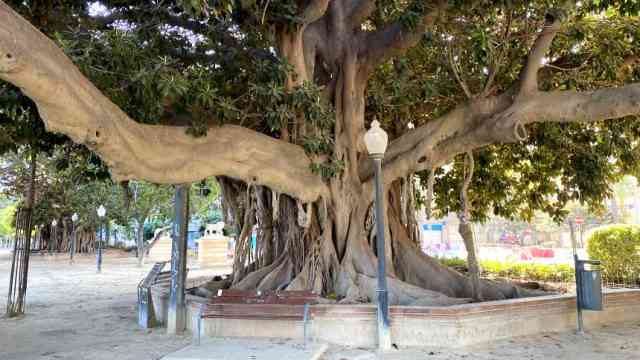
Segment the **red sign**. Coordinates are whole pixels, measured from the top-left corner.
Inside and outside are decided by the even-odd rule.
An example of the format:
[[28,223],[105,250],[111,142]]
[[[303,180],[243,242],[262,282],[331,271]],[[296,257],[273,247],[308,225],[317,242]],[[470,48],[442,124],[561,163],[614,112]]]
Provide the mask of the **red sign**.
[[579,225],[582,224],[584,224],[584,218],[580,216],[576,216],[575,219],[575,223]]

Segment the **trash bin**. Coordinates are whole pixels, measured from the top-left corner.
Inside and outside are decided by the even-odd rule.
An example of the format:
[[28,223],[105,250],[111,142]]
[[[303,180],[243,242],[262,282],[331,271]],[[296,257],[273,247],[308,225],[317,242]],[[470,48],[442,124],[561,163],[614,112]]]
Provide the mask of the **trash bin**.
[[591,310],[600,311],[603,309],[602,302],[602,294],[601,271],[600,266],[601,262],[597,260],[578,260],[577,263],[578,269],[577,273],[578,299],[580,308],[584,310]]

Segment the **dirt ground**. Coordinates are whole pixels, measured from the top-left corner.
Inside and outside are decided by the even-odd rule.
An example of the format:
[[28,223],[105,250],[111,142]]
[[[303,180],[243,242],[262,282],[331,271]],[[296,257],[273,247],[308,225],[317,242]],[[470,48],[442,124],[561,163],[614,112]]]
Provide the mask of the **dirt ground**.
[[[142,268],[137,267],[135,257],[123,258],[121,254],[106,253],[102,274],[96,274],[95,256],[77,256],[74,264],[70,266],[67,255],[49,256],[34,255],[31,262],[27,300],[27,316],[22,319],[12,319],[0,318],[0,360],[45,359],[89,359],[93,360],[110,359],[157,359],[190,343],[191,336],[174,337],[166,335],[164,329],[142,330],[137,327],[136,286],[153,265],[149,262]],[[10,257],[0,249],[0,313],[4,315],[9,283]],[[189,274],[197,276],[197,271]]]
[[[136,286],[151,267],[150,263],[139,269],[134,258],[108,253],[103,266],[103,273],[96,274],[94,256],[78,257],[73,265],[69,264],[67,256],[34,255],[29,277],[30,281],[27,299],[27,316],[22,319],[0,319],[0,360],[47,359],[93,360],[134,359],[138,360],[157,359],[190,343],[190,335],[178,337],[166,335],[164,329],[145,331],[137,328]],[[606,360],[640,359],[640,324],[591,330],[584,338],[568,333],[560,334],[554,333],[513,340],[500,341],[484,346],[461,350],[401,350],[385,355],[384,359],[395,360],[423,359],[446,360],[527,360],[531,359]],[[333,347],[322,359],[327,360],[366,360],[377,358],[372,351],[364,349],[349,349]],[[0,249],[0,315],[5,311],[10,265],[9,252]],[[190,270],[189,278],[198,278],[211,275],[201,270]]]
[[[582,336],[571,333],[550,333],[514,340],[503,340],[481,346],[459,350],[428,349],[392,351],[384,355],[384,360],[412,360],[416,359],[427,360],[605,360],[640,360],[640,324],[611,328],[603,328],[591,331]],[[378,359],[377,355],[370,350],[337,348],[333,347],[322,359],[327,360],[369,360]]]

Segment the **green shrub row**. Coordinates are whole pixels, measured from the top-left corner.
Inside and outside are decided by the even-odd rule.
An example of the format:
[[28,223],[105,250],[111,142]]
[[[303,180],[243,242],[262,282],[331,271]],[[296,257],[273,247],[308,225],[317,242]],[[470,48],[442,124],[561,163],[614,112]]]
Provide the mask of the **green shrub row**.
[[[483,276],[494,277],[499,277],[534,281],[549,282],[567,282],[574,281],[574,270],[571,266],[562,264],[558,265],[539,264],[531,263],[514,263],[486,260],[481,262]],[[447,266],[462,269],[466,269],[467,265],[466,260],[458,258],[447,259],[441,258],[437,260]]]

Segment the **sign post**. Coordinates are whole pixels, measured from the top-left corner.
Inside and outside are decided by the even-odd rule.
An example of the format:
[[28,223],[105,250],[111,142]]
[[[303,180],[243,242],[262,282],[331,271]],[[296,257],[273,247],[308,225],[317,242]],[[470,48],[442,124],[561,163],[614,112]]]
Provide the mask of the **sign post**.
[[579,247],[584,247],[583,238],[583,226],[585,222],[585,220],[581,215],[577,215],[575,218],[575,224],[579,226]]
[[576,285],[576,299],[577,321],[577,333],[583,336],[584,332],[582,309],[580,302],[581,296],[580,280],[580,276],[579,261],[577,251],[577,244],[574,227],[576,223],[577,217],[573,221],[569,221],[574,261],[574,265]]

